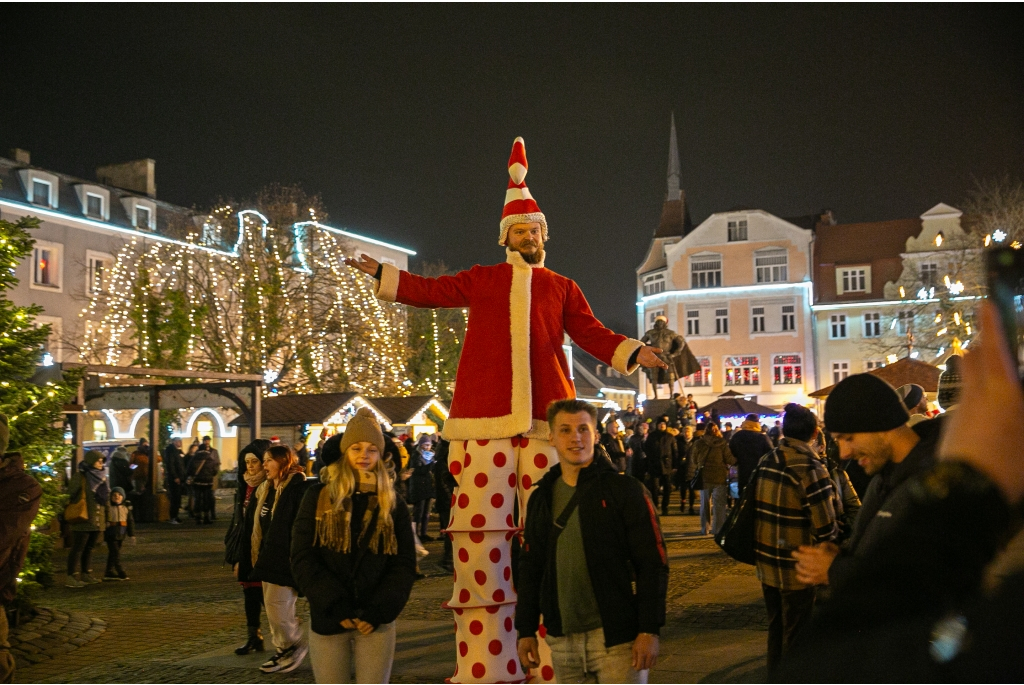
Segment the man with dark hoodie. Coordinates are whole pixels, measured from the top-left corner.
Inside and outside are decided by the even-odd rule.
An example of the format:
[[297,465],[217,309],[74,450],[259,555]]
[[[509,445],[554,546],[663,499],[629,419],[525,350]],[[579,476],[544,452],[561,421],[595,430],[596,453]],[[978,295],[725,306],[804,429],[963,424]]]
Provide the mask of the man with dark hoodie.
[[757,464],[763,455],[771,451],[774,447],[770,438],[761,431],[761,425],[757,414],[750,413],[741,424],[739,430],[735,431],[729,442],[729,446],[737,464],[739,493],[741,497]]
[[891,534],[913,503],[911,495],[911,478],[934,467],[943,419],[932,419],[908,426],[909,414],[896,390],[883,380],[870,374],[857,374],[848,377],[835,386],[825,405],[825,425],[839,446],[841,459],[855,459],[872,479],[865,495],[851,535],[842,548],[832,543],[800,547],[791,554],[796,560],[797,578],[809,585],[831,585],[834,593],[839,589],[857,557],[861,557]]
[[15,659],[9,650],[7,621],[4,606],[15,598],[17,578],[28,550],[31,524],[40,506],[42,490],[37,481],[26,473],[21,455],[16,452],[6,453],[9,442],[8,418],[0,413],[0,683],[14,682]]
[[515,622],[519,638],[517,648],[524,669],[539,667],[538,630],[551,648],[555,682],[646,683],[646,671],[655,665],[659,649],[659,631],[665,620],[668,569],[666,553],[655,509],[641,483],[619,473],[606,460],[595,460],[596,409],[584,400],[568,399],[551,402],[547,412],[552,441],[560,460],[541,480],[527,507],[525,539],[519,562],[518,601]]

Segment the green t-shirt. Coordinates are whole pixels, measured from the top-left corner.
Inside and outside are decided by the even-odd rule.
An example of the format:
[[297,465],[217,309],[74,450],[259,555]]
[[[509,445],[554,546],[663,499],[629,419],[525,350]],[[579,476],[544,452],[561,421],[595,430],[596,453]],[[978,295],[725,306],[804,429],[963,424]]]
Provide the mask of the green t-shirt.
[[[578,505],[571,515],[557,542],[556,557],[557,587],[563,634],[586,632],[603,626],[588,570],[584,550],[579,517]],[[563,479],[558,478],[554,484],[552,509],[554,520],[558,518],[577,489],[565,483]]]

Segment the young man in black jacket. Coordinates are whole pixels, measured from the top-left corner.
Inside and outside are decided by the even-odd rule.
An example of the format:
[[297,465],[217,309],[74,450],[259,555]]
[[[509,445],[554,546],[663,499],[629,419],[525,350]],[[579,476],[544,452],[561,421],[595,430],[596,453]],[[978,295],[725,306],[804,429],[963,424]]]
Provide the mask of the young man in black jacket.
[[655,508],[641,483],[618,473],[609,463],[594,459],[596,409],[584,401],[569,399],[552,402],[547,412],[552,444],[558,452],[559,462],[543,477],[528,504],[524,547],[520,555],[516,620],[519,658],[525,669],[539,667],[537,636],[539,630],[551,649],[556,682],[582,682],[596,677],[597,682],[632,683],[646,682],[647,670],[655,665],[659,649],[659,629],[664,624],[668,573],[667,557]]

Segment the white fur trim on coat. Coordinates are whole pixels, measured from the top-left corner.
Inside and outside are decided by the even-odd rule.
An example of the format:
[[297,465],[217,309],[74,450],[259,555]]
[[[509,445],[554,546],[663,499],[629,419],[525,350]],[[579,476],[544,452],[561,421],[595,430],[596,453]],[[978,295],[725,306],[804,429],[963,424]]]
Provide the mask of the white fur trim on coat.
[[532,417],[532,391],[530,357],[530,321],[533,266],[543,265],[528,265],[519,253],[507,249],[507,261],[513,266],[512,281],[509,299],[510,315],[512,381],[511,413],[506,416],[474,418],[450,418],[445,421],[442,437],[448,440],[491,439],[509,438],[518,435],[532,433],[535,429],[535,421]]
[[628,363],[634,352],[644,345],[641,341],[628,338],[617,346],[612,358],[612,365],[613,369],[624,375],[631,375],[639,366],[639,364],[634,364],[630,367]]
[[395,302],[397,298],[397,293],[400,275],[400,270],[396,267],[390,264],[382,263],[382,269],[381,278],[374,288],[374,293],[378,300],[389,302]]

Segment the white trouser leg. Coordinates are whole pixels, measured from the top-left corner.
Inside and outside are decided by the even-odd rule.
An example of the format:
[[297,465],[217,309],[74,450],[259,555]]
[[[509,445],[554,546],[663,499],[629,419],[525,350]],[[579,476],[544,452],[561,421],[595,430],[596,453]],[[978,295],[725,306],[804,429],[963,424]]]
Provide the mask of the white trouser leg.
[[283,650],[299,642],[302,637],[301,625],[296,615],[295,606],[297,598],[297,591],[293,588],[263,581],[263,587],[264,603],[274,645],[276,649]]

